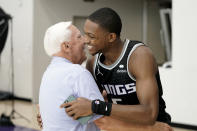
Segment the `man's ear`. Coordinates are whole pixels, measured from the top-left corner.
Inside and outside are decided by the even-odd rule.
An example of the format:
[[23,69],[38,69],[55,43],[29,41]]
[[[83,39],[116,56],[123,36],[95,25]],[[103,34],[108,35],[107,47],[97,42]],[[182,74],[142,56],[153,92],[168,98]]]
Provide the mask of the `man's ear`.
[[109,33],[108,36],[108,41],[110,42],[114,42],[116,40],[117,36],[115,33]]
[[61,49],[65,52],[67,52],[68,51],[70,47],[69,42],[63,42],[61,45]]

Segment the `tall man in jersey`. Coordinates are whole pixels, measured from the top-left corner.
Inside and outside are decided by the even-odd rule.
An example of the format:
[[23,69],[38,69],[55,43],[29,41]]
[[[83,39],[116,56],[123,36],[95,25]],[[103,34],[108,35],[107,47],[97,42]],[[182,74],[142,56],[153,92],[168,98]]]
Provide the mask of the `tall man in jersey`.
[[[170,123],[171,119],[170,115],[165,110],[166,106],[162,96],[162,86],[160,81],[159,72],[155,59],[149,47],[145,46],[142,42],[125,39],[123,42],[120,37],[122,25],[119,15],[113,10],[109,8],[101,8],[90,15],[87,19],[84,26],[84,31],[89,51],[93,56],[87,63],[87,68],[93,75],[101,91],[105,90],[107,94],[107,98],[108,102],[104,102],[99,100],[95,100],[91,101],[84,98],[68,103],[62,105],[62,107],[67,106],[71,106],[65,110],[69,115],[75,119],[79,118],[80,116],[89,115],[92,113],[101,114],[110,116],[98,120],[97,124],[102,129],[109,131],[129,131],[132,129],[136,131],[138,130],[147,131],[165,130],[166,131],[171,130],[171,127],[166,123]],[[111,106],[110,103],[114,103]],[[85,107],[88,107],[88,111]]]

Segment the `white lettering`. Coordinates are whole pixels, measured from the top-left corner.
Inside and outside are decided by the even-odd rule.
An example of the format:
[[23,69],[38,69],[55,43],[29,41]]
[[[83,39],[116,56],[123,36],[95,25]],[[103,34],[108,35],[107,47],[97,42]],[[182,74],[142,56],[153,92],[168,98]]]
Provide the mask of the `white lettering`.
[[111,94],[107,85],[101,85],[104,86],[107,93],[107,94]]
[[116,91],[115,90],[114,85],[108,85],[108,86],[112,91],[113,89],[113,94],[116,95]]
[[115,85],[116,90],[118,95],[123,95],[127,94],[125,88],[122,88],[125,86],[121,85]]
[[116,85],[106,84],[101,86],[106,90],[107,94],[120,95],[130,94],[134,92],[136,92],[136,88],[135,83],[129,83],[131,84],[121,85]]
[[112,98],[112,102],[115,104],[119,104],[116,102],[121,102],[123,100],[116,98]]
[[134,83],[129,83],[131,84],[126,84],[125,86],[128,92],[128,94],[135,92],[136,92],[136,87]]
[[118,73],[126,73],[128,71],[126,70],[122,70],[118,69],[117,72]]

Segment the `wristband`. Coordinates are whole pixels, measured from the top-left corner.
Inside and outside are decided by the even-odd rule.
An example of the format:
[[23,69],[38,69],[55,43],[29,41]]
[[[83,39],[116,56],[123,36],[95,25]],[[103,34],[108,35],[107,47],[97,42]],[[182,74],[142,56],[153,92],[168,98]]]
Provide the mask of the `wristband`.
[[97,114],[102,115],[109,116],[111,112],[112,107],[112,103],[104,102],[98,99],[94,100],[92,102],[92,112]]

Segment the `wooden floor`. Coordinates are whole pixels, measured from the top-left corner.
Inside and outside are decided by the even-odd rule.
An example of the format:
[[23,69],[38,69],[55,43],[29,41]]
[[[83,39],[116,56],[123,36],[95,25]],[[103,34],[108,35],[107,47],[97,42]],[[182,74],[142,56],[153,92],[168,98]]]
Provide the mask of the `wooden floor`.
[[[37,124],[36,118],[37,110],[36,105],[29,102],[19,101],[18,100],[14,102],[15,107],[14,110],[15,108],[14,117],[16,118],[12,119],[12,120],[15,125],[17,125],[34,129],[40,130],[40,129]],[[10,115],[10,113],[12,109],[12,102],[10,101],[0,101],[0,114],[5,113],[3,114]],[[176,128],[174,128],[174,131],[192,131],[192,130]]]

